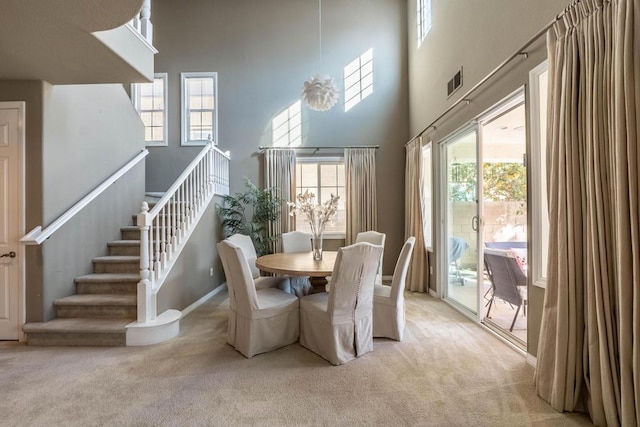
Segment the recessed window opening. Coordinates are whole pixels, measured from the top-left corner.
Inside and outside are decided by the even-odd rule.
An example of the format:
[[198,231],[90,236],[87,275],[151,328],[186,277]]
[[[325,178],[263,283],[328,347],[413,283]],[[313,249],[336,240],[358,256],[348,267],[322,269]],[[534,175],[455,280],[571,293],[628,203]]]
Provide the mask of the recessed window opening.
[[350,63],[344,68],[345,106],[345,111],[348,111],[368,96],[373,93],[373,52],[371,48]]
[[432,23],[431,0],[417,0],[417,31],[418,47],[420,47],[422,43],[431,29]]
[[[336,216],[334,218],[333,224],[327,224],[324,234],[325,238],[344,238],[346,233],[346,203],[344,158],[304,158],[298,157],[296,160],[296,194],[300,194],[306,191],[312,192],[316,197],[316,201],[323,203],[330,199],[331,193],[340,197]],[[311,232],[309,224],[303,216],[296,216],[296,230]]]
[[204,145],[211,139],[217,144],[217,73],[181,73],[182,85],[182,145]]
[[141,83],[133,85],[133,95],[134,105],[145,127],[145,142],[147,146],[167,146],[167,140],[166,136],[167,128],[167,100],[166,96],[167,90],[167,73],[159,73],[155,74],[154,81],[150,83]]
[[299,100],[293,104],[275,117],[272,121],[272,142],[274,147],[296,147],[302,145],[302,131],[301,108],[301,101]]

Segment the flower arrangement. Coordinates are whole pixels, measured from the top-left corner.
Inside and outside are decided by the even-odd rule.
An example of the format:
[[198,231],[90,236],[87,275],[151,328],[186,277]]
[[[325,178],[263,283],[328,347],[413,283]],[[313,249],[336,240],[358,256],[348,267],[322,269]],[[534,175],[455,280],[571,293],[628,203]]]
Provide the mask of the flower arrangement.
[[303,215],[311,227],[314,259],[322,259],[322,237],[326,224],[331,224],[334,217],[337,211],[339,196],[331,194],[330,199],[322,203],[316,203],[315,198],[315,194],[306,190],[305,192],[297,195],[295,202],[287,202],[287,205],[291,208],[290,215]]

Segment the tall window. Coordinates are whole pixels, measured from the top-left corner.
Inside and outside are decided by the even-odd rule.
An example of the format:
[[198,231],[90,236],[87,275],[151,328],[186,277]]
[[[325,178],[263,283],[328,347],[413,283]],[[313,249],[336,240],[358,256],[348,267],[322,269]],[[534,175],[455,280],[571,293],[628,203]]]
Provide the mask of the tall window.
[[217,127],[217,73],[213,72],[206,73],[181,73],[182,119],[182,145],[205,145],[209,140],[213,140],[216,145],[218,142]]
[[145,127],[145,142],[147,146],[167,146],[167,73],[156,73],[152,83],[139,83],[132,86],[132,96],[135,108],[136,108]]
[[[323,203],[330,199],[331,194],[340,196],[337,213],[332,224],[328,224],[325,228],[325,237],[344,238],[346,233],[345,186],[345,177],[344,160],[341,158],[325,158],[321,159],[315,158],[308,159],[304,158],[297,158],[296,171],[296,194],[300,194],[308,190],[316,195],[316,200]],[[296,217],[296,229],[302,231],[311,232],[310,227],[303,217]]]
[[431,29],[432,23],[431,0],[417,0],[417,30],[418,48],[424,40]]
[[272,142],[274,147],[296,147],[301,145],[302,141],[302,136],[301,103],[300,99],[275,117],[272,121]]
[[346,66],[344,69],[345,107],[345,111],[348,111],[368,96],[373,93],[373,52],[371,48]]
[[530,71],[530,87],[529,85],[531,104],[530,112],[531,124],[531,161],[532,165],[531,172],[531,196],[532,202],[531,207],[532,221],[531,262],[529,262],[529,274],[531,275],[533,284],[542,287],[546,287],[546,278],[549,238],[549,223],[547,197],[546,156],[547,143],[546,138],[548,92],[547,88],[548,76],[548,62],[546,61]]

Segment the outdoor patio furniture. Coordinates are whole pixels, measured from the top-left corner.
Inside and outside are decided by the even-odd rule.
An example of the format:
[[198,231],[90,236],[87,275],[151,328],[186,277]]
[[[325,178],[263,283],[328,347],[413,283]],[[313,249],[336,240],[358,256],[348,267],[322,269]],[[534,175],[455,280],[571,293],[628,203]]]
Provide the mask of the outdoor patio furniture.
[[526,297],[523,297],[521,289],[526,291],[527,277],[519,266],[514,254],[509,250],[503,250],[487,248],[484,251],[484,261],[487,275],[492,285],[492,293],[486,316],[489,317],[492,306],[495,302],[495,298],[501,299],[517,307],[513,320],[509,329],[512,333],[516,320],[521,308],[524,308],[524,313],[526,316]]

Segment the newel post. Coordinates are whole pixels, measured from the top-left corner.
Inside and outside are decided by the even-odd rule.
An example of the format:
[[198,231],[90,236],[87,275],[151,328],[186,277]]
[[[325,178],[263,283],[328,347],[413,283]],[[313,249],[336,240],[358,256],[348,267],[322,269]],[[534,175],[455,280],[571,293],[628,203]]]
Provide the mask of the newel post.
[[153,45],[153,26],[150,18],[151,16],[151,0],[145,0],[142,8],[140,14],[140,32],[151,45]]
[[139,323],[145,323],[154,319],[156,314],[155,309],[155,299],[152,298],[153,291],[150,276],[149,229],[149,217],[148,213],[149,209],[147,202],[145,200],[142,204],[141,211],[137,216],[137,222],[140,232],[140,281],[137,286],[137,319]]

